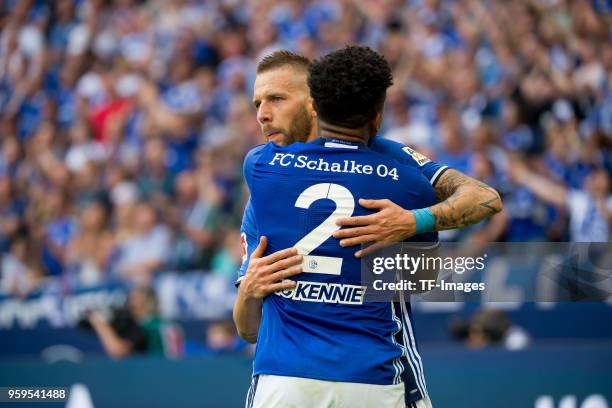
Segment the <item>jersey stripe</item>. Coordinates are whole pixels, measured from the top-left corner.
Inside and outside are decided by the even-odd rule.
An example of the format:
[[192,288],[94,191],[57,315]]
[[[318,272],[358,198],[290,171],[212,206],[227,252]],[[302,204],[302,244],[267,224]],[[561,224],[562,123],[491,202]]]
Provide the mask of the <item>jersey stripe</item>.
[[[402,338],[404,343],[403,348],[405,353],[404,355],[410,367],[413,376],[416,381],[417,387],[422,396],[426,395],[425,394],[425,389],[419,380],[420,374],[417,361],[414,357],[411,348],[410,342],[409,342],[406,330],[406,326],[411,324],[409,321],[404,321],[403,317],[402,317],[400,322],[402,329]],[[400,291],[400,315],[403,316],[403,308],[405,305],[404,301],[403,292]],[[392,301],[392,309],[393,311],[395,306]],[[399,273],[398,271],[396,278],[399,279]]]
[[[402,337],[405,347],[407,351],[406,358],[409,364],[418,389],[423,397],[425,390],[420,380],[420,373],[418,363],[415,358],[412,352],[410,342],[407,334],[406,327],[410,323],[405,322],[402,315]],[[400,302],[403,302],[403,299],[400,299]]]
[[401,321],[397,316],[395,312],[394,302],[391,302],[391,307],[392,317],[395,322],[397,326],[397,331],[393,333],[391,337],[393,344],[398,346],[402,353],[400,357],[394,359],[394,364],[397,364],[399,368],[399,372],[396,373],[396,378],[394,378],[394,384],[397,384],[401,382],[401,376],[405,368],[404,367],[401,361],[401,357],[407,355],[407,350],[402,344],[398,344],[395,339],[395,335],[402,330],[402,325]]
[[404,330],[405,341],[407,341],[409,345],[408,349],[415,361],[418,374],[416,378],[423,398],[428,395],[424,375],[422,361],[417,349],[411,322],[408,314],[403,292],[400,291],[400,300],[404,325],[409,330]]
[[251,384],[248,391],[247,396],[245,407],[246,408],[252,408],[254,401],[256,391],[259,377],[260,376],[256,375],[252,377],[252,379]]
[[442,173],[443,172],[449,168],[449,167],[444,165],[437,170],[431,178],[430,180],[430,184],[433,186],[436,182],[438,178]]

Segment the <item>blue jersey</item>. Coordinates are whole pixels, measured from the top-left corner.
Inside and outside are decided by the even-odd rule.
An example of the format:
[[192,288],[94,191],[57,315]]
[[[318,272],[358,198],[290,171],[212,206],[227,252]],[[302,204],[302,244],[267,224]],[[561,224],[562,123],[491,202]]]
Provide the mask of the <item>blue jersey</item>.
[[[439,164],[433,161],[416,151],[400,143],[380,137],[375,137],[369,147],[374,151],[394,159],[400,163],[419,170],[429,181],[433,187],[440,177],[448,168],[448,166]],[[241,267],[238,274],[237,284],[246,272],[250,255],[257,245],[259,236],[257,230],[252,209],[250,197],[244,211],[241,227],[241,238],[243,249],[243,257]],[[409,184],[402,188],[410,189]]]
[[[253,149],[245,160],[245,178],[251,191],[250,210],[245,212],[245,222],[251,226],[254,239],[247,239],[247,231],[243,231],[248,247],[242,270],[246,269],[249,256],[261,235],[268,236],[267,254],[289,247],[296,247],[305,257],[304,272],[295,278],[297,285],[295,289],[276,293],[264,299],[261,323],[254,365],[254,374],[268,374],[373,384],[396,384],[402,381],[404,371],[409,370],[415,383],[425,385],[418,377],[423,375],[411,327],[405,327],[404,343],[395,338],[407,317],[391,303],[363,302],[364,287],[360,285],[360,260],[354,257],[355,248],[342,248],[332,236],[337,218],[370,213],[356,203],[357,198],[388,199],[407,209],[423,208],[435,204],[435,194],[429,180],[417,169],[377,153],[364,145],[326,139],[319,139],[311,143],[298,143],[285,147],[268,144]],[[436,232],[416,237],[415,241],[437,241]],[[415,394],[423,393],[419,384]]]
[[[395,304],[395,310],[400,316],[403,328],[401,332],[396,335],[398,342],[402,342],[406,345],[407,353],[402,361],[404,369],[403,377],[406,389],[406,405],[423,397],[426,393],[426,388],[423,370],[423,365],[417,349],[417,344],[414,334],[410,304],[406,301],[405,304]],[[370,145],[371,149],[392,158],[401,163],[419,170],[430,182],[433,186],[448,167],[432,161],[423,155],[404,145],[381,137],[376,137]],[[259,236],[250,199],[249,199],[244,212],[241,229],[241,238],[243,249],[243,255],[242,264],[238,274],[237,285],[246,271],[251,253],[258,244]],[[419,237],[414,239],[424,241]]]

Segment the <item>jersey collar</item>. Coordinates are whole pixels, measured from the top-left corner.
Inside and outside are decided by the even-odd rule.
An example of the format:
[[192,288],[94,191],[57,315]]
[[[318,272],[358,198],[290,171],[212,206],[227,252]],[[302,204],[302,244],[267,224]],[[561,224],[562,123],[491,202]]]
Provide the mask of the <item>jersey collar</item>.
[[332,147],[352,149],[358,149],[366,147],[366,144],[362,142],[355,142],[332,138],[319,137],[311,141],[310,143],[328,147]]

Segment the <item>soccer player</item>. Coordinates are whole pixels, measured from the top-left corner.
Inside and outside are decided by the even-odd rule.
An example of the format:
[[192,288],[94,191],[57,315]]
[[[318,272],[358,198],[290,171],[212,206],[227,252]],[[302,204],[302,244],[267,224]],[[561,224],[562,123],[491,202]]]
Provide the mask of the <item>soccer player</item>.
[[[405,334],[400,344],[394,338],[401,328],[401,320],[392,303],[363,302],[364,287],[360,285],[360,262],[350,247],[341,247],[331,234],[340,227],[335,222],[338,218],[366,214],[366,210],[356,204],[356,197],[367,195],[379,199],[390,199],[404,208],[417,209],[434,205],[435,193],[429,181],[415,168],[373,151],[368,145],[380,126],[386,90],[392,82],[390,69],[385,59],[366,47],[348,47],[335,52],[312,64],[308,80],[318,116],[320,137],[307,143],[297,143],[282,147],[272,142],[253,149],[245,159],[244,174],[251,193],[251,211],[258,236],[268,238],[268,253],[293,245],[300,254],[287,259],[282,268],[271,273],[265,268],[247,273],[242,279],[235,309],[235,318],[239,331],[254,313],[260,313],[261,325],[254,365],[254,381],[247,403],[258,407],[299,406],[404,407],[403,360],[411,359],[413,375],[417,369],[414,339]],[[274,293],[268,297],[258,276],[264,274]],[[418,241],[437,241],[437,233],[423,233]],[[292,281],[286,280],[303,269],[304,273]],[[277,137],[273,128],[265,133],[269,137]],[[303,260],[302,267],[289,264]],[[263,300],[262,307],[251,307],[255,304]]]
[[[272,141],[281,146],[298,141],[305,141],[316,134],[316,113],[313,109],[306,78],[310,61],[305,57],[286,51],[278,51],[266,57],[258,64],[253,100],[257,113],[257,118],[267,141]],[[370,146],[373,150],[388,155],[401,162],[418,168],[435,188],[438,203],[430,208],[435,220],[434,230],[438,231],[465,227],[477,223],[490,216],[501,211],[502,205],[499,195],[493,188],[458,171],[437,163],[401,143],[394,142],[377,136],[371,142]],[[367,217],[338,219],[339,226],[352,227],[337,231],[334,236],[341,239],[343,245],[350,246],[373,242],[389,243],[402,241],[416,233],[416,219],[413,212],[403,209],[391,202],[378,200],[360,200],[359,205],[379,211]]]
[[[285,51],[278,51],[264,58],[258,66],[253,100],[264,136],[279,145],[285,145],[314,136],[316,131],[316,112],[313,110],[307,82],[307,72],[310,61],[304,57]],[[429,208],[436,219],[434,230],[457,228],[478,222],[501,209],[499,197],[493,189],[457,171],[438,164],[401,144],[376,137],[369,145],[372,149],[388,155],[403,163],[417,168],[430,180],[436,191],[437,200],[441,202]],[[257,231],[250,203],[246,207],[242,225],[243,259],[239,281],[245,274],[250,274],[259,286],[259,300],[249,299],[245,301],[248,318],[244,318],[238,328],[241,336],[251,342],[256,342],[261,318],[261,298],[274,292],[279,286],[269,279],[269,275],[294,266],[301,262],[294,247],[263,257],[267,242],[264,237],[258,245]],[[359,244],[370,240],[388,242],[403,240],[416,232],[414,214],[388,200],[360,200],[359,204],[381,210],[375,214],[354,218],[342,218],[337,221],[343,225],[361,225],[357,227],[336,231],[334,235],[347,233],[354,241],[342,242],[346,244]],[[415,346],[414,362],[406,361],[415,367],[414,372],[405,369],[407,407],[421,399],[426,392],[421,361]],[[410,305],[406,303],[403,307],[404,327],[410,340],[415,342],[410,319]]]

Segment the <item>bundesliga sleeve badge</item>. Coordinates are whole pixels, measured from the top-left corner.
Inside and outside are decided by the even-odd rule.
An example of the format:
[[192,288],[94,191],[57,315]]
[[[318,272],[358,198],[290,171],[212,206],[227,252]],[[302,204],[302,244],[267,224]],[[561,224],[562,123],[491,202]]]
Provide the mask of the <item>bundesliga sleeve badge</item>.
[[419,166],[422,166],[431,161],[428,157],[420,153],[409,147],[404,147],[402,150],[413,158]]

